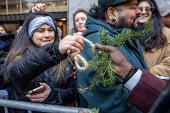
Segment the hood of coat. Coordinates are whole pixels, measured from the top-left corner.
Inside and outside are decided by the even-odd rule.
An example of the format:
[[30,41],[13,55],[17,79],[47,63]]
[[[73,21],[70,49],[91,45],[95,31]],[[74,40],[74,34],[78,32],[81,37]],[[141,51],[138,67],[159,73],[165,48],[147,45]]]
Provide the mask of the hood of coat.
[[6,34],[0,33],[0,49],[1,49],[6,46],[12,43],[13,39],[15,38],[15,34]]
[[15,34],[6,34],[0,33],[0,55],[3,54],[3,50],[5,49],[9,49],[9,45],[11,44],[15,37]]

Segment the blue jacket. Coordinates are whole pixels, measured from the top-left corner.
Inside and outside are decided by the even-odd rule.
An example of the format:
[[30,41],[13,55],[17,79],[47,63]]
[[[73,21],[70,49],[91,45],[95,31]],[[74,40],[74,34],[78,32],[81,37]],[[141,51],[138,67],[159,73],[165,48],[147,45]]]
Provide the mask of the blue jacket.
[[[140,111],[124,100],[127,95],[128,95],[129,91],[121,84],[120,85],[120,81],[119,77],[117,80],[118,82],[114,85],[110,87],[106,87],[105,89],[101,83],[99,86],[95,86],[95,88],[88,90],[80,95],[79,99],[80,101],[80,107],[97,108],[99,108],[99,112],[104,113],[131,113],[139,113]],[[144,62],[142,49],[140,45],[138,40],[132,41],[130,40],[123,45],[117,48],[124,54],[124,55],[128,61],[132,64],[135,64],[135,66],[141,69],[145,69],[148,70],[148,68],[145,62]],[[97,20],[91,17],[88,17],[86,21],[86,25],[84,26],[88,29],[83,33],[84,38],[85,37],[94,43],[98,43],[99,41],[99,34],[98,32],[101,27],[105,28],[109,32],[110,36],[111,37],[123,31],[121,30],[123,29],[119,29],[112,27],[107,23],[101,20]],[[92,80],[92,76],[96,72],[92,71],[80,71],[77,73],[78,87],[83,88],[88,87],[91,85],[89,81]],[[84,42],[84,47],[82,51],[81,50],[81,55],[88,61],[93,59],[95,57],[92,53],[91,46],[86,42]]]

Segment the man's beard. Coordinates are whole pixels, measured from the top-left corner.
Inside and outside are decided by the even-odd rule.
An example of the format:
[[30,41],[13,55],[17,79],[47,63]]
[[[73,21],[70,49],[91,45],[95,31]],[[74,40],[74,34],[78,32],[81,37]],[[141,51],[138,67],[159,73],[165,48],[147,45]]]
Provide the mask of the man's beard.
[[126,20],[128,20],[125,18],[127,17],[121,16],[117,22],[117,28],[122,28],[120,29],[127,28],[128,28],[132,30],[133,31],[140,31],[144,29],[145,28],[139,25],[136,26],[135,24],[135,20],[139,17],[135,17],[134,21],[132,21],[134,22],[129,24]]

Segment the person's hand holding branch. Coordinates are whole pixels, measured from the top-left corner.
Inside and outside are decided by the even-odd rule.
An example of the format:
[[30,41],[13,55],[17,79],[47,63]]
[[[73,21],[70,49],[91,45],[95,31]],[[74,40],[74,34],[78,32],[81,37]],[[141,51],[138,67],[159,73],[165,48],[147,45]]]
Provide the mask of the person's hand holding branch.
[[[123,74],[123,77],[118,74],[116,75],[120,78],[123,79],[127,73],[128,73],[132,66],[126,59],[124,55],[115,47],[105,45],[101,45],[97,43],[96,45],[95,43],[95,47],[98,49],[110,52],[110,57],[112,61],[113,61],[115,65],[113,66],[115,66],[115,70],[116,72],[121,74],[122,76]],[[98,54],[100,55],[103,53],[100,51],[98,51]]]

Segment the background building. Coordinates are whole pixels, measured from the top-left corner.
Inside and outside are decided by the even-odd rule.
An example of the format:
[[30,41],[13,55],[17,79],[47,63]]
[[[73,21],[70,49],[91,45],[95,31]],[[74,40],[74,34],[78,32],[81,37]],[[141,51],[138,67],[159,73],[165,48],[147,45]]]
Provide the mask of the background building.
[[16,33],[16,28],[18,25],[22,25],[24,21],[27,16],[29,11],[37,4],[39,3],[43,3],[47,5],[47,7],[46,11],[50,13],[54,18],[57,22],[57,26],[62,30],[64,37],[67,33],[67,0],[0,0],[0,24],[2,24],[7,28],[8,32]]
[[[39,3],[43,3],[47,5],[47,7],[46,11],[50,13],[55,19],[57,21],[57,25],[62,31],[63,32],[62,37],[64,37],[68,34],[71,34],[71,30],[73,27],[73,18],[72,16],[75,11],[79,9],[85,9],[87,12],[93,4],[97,5],[98,1],[99,0],[0,0],[0,24],[2,24],[6,27],[7,27],[8,32],[10,32],[15,33],[16,29],[16,28],[18,25],[22,25],[28,13],[35,5]],[[170,0],[155,0],[159,6],[160,5],[166,1],[170,1]],[[67,24],[67,20],[68,18],[68,22]]]
[[[77,10],[82,9],[86,10],[88,12],[90,8],[94,5],[98,5],[98,0],[68,0],[68,10],[67,14],[68,12],[67,16],[69,16],[67,18],[69,22],[68,23],[68,33],[69,35],[72,34],[72,29],[74,24],[73,23],[73,15]],[[170,0],[154,0],[157,2],[158,6],[162,4],[162,3],[166,1],[170,1]]]
[[88,12],[90,8],[94,5],[98,6],[96,5],[98,5],[98,0],[68,0],[68,15],[67,13],[68,17],[67,18],[69,22],[68,23],[68,34],[72,34],[72,28],[74,27],[73,20],[73,14],[78,10],[83,9],[87,11]]

